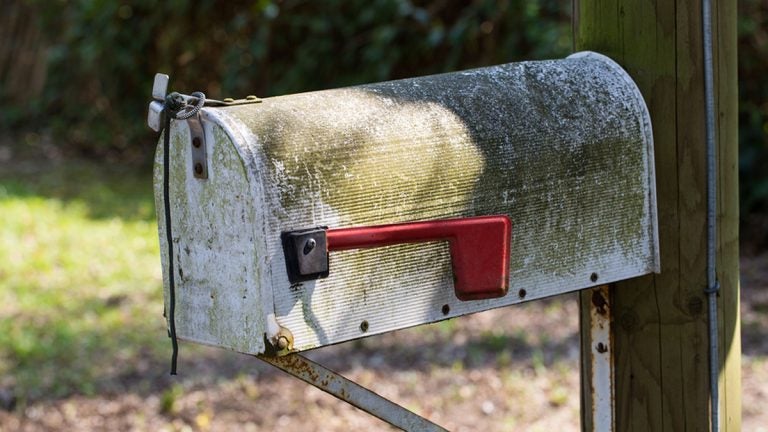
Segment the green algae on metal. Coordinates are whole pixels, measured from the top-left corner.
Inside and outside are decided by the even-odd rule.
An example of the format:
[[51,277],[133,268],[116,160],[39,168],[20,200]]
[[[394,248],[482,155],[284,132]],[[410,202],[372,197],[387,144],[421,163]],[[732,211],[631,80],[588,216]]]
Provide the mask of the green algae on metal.
[[[188,130],[176,123],[171,131],[171,210],[173,225],[174,255],[177,266],[176,271],[183,275],[177,285],[176,320],[179,337],[213,345],[224,345],[240,351],[259,351],[264,332],[264,318],[259,307],[260,297],[258,288],[254,282],[257,270],[253,260],[258,254],[253,247],[253,228],[256,224],[254,213],[255,206],[249,190],[243,161],[227,136],[220,127],[214,127],[209,135],[209,178],[205,180],[195,179],[190,170],[190,143]],[[161,234],[161,247],[165,251],[167,247]]]
[[[331,254],[331,276],[292,290],[285,271],[279,232],[316,226],[343,227],[497,214],[508,214],[513,221],[510,290],[527,289],[526,301],[594,285],[588,276],[599,272],[601,284],[655,271],[657,255],[652,146],[645,105],[631,80],[617,65],[587,57],[565,60],[517,63],[448,74],[264,99],[260,104],[210,109],[210,121],[224,128],[214,140],[234,147],[242,161],[211,159],[212,169],[240,164],[245,173],[237,174],[264,189],[257,198],[246,185],[239,189],[243,195],[233,200],[234,189],[226,185],[204,197],[223,209],[243,205],[243,199],[256,208],[249,220],[261,246],[253,251],[269,274],[250,280],[271,296],[277,321],[293,333],[298,350],[361,337],[359,323],[370,322],[369,335],[523,301],[515,296],[479,302],[459,302],[453,295],[449,252],[445,242],[406,245]],[[442,315],[441,306],[448,305],[449,316]],[[239,345],[228,339],[227,346]]]

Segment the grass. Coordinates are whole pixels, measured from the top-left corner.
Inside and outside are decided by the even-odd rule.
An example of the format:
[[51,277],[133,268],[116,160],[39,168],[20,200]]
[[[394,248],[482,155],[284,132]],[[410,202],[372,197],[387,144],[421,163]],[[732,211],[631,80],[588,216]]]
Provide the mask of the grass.
[[[308,425],[322,425],[322,430],[380,430],[381,425],[293,379],[256,364],[253,359],[222,350],[182,344],[182,374],[173,381],[167,375],[170,350],[164,327],[159,256],[150,171],[73,161],[56,164],[32,165],[23,162],[0,166],[0,396],[8,389],[19,399],[19,408],[8,414],[0,408],[0,430],[17,430],[22,422],[47,430],[83,429],[87,421],[108,421],[114,430],[240,429],[265,430],[314,430]],[[578,361],[571,349],[578,346],[576,299],[571,296],[502,309],[325,348],[312,354],[319,361],[413,409],[419,409],[455,430],[576,430],[578,426]],[[745,431],[765,424],[765,405],[766,349],[759,335],[765,335],[765,261],[747,264],[744,295],[745,351]],[[68,410],[78,413],[72,422],[45,423]]]
[[78,162],[68,162],[56,165],[0,167],[0,339],[0,387],[11,388],[22,401],[46,397],[59,397],[74,393],[91,394],[120,385],[120,377],[134,375],[149,365],[136,360],[156,358],[164,349],[160,269],[150,172]]
[[[166,381],[159,387],[155,377],[166,374],[169,349],[162,317],[161,279],[159,253],[150,172],[132,167],[106,166],[80,161],[65,161],[57,164],[31,165],[27,162],[0,167],[0,212],[3,216],[0,230],[0,389],[10,388],[23,403],[49,398],[62,398],[74,394],[93,395],[132,391],[142,387],[161,394],[161,412],[173,412],[179,388]],[[486,328],[474,339],[458,344],[456,356],[446,360],[448,369],[478,368],[488,364],[509,365],[530,349],[530,336],[521,330],[510,335]],[[460,331],[459,320],[446,320],[431,326],[413,329],[413,337],[442,351]],[[401,355],[420,359],[424,352],[401,349]]]

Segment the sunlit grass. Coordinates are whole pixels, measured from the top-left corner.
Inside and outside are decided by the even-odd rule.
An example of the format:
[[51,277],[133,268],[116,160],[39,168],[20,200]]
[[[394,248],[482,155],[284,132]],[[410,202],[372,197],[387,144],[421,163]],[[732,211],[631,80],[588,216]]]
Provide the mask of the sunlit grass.
[[89,394],[120,381],[119,376],[134,374],[142,368],[141,359],[153,354],[164,342],[157,232],[153,216],[151,183],[148,173],[132,173],[89,164],[75,163],[68,165],[29,171],[4,169],[0,177],[0,338],[0,386],[11,387],[22,399],[63,395],[75,392]]

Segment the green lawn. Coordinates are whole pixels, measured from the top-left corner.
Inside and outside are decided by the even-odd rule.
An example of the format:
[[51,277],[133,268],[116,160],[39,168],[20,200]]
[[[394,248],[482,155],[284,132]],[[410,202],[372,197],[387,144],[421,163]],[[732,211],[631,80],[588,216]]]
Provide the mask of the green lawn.
[[22,402],[43,397],[58,397],[73,393],[94,394],[119,385],[167,355],[167,340],[163,332],[161,280],[151,178],[149,168],[106,166],[82,162],[34,165],[0,165],[0,388],[12,388]]

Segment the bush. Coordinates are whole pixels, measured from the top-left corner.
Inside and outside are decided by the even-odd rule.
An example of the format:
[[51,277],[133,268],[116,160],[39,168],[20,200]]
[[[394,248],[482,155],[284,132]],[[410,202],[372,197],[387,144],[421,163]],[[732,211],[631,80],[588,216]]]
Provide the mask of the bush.
[[[211,0],[52,1],[18,0],[11,6],[22,5],[33,12],[48,42],[39,48],[47,51],[47,77],[42,91],[18,104],[0,92],[0,126],[11,130],[46,128],[59,148],[70,154],[125,158],[148,157],[155,139],[144,123],[153,74],[159,70],[171,74],[171,88],[186,93],[202,89],[210,98],[239,97],[251,94],[267,96],[414,76],[525,59],[562,57],[571,51],[570,3],[559,0],[518,1],[490,0],[413,2],[406,0],[330,0],[319,2],[288,0],[215,1]],[[740,154],[742,213],[768,212],[768,139],[768,82],[762,78],[768,68],[768,3],[758,0],[743,0],[739,2]],[[3,65],[0,51],[0,79]]]
[[29,4],[39,12],[40,23],[52,44],[49,53],[48,79],[34,109],[16,117],[15,127],[37,123],[47,125],[56,138],[55,142],[70,152],[98,156],[147,154],[154,141],[144,122],[154,72],[161,71],[171,74],[171,88],[188,93],[200,89],[213,98],[253,95],[266,96],[435,73],[526,58],[558,57],[570,52],[570,6],[565,2],[554,0],[533,2],[481,0],[467,1],[446,0],[424,4],[401,0],[333,0],[317,2],[294,0],[269,0],[216,2],[212,0],[135,0],[128,2],[78,0],[50,2],[40,0]]
[[768,83],[765,78],[768,62],[768,3],[757,0],[742,0],[739,4],[738,48],[739,52],[739,122],[741,209],[745,216],[757,212],[764,214],[768,212]]

